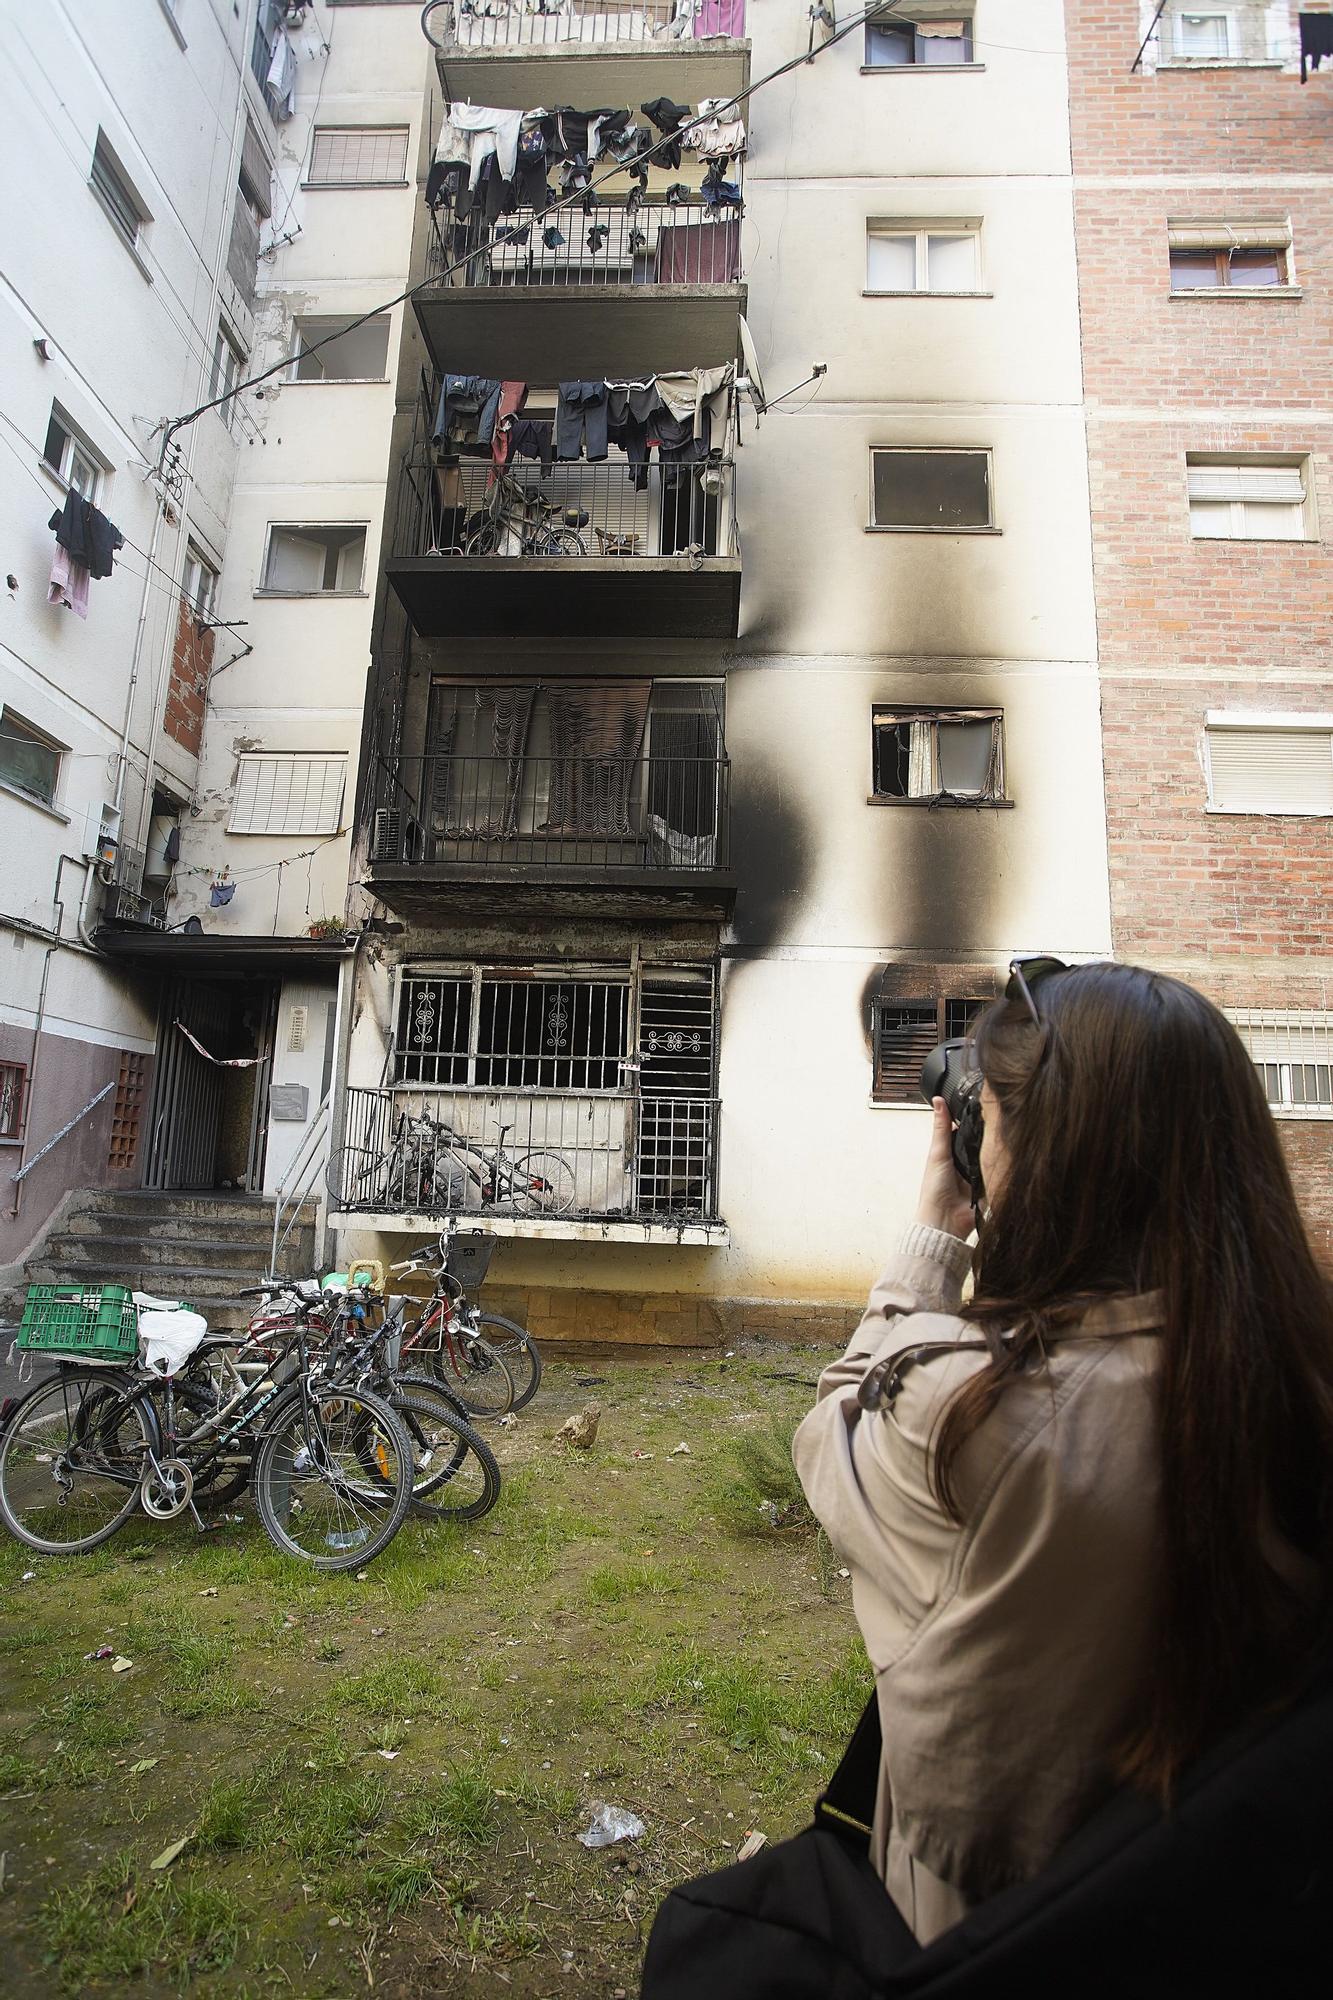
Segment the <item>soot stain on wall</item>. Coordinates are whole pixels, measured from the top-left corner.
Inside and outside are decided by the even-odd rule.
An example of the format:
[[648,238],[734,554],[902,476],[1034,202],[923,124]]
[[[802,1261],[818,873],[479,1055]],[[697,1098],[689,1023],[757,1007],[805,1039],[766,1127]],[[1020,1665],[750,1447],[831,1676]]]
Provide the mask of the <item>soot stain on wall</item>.
[[788,932],[792,917],[812,879],[815,853],[815,832],[804,806],[783,784],[781,770],[752,752],[736,770],[732,814],[732,850],[739,883],[732,929],[737,944],[753,948],[775,945]]

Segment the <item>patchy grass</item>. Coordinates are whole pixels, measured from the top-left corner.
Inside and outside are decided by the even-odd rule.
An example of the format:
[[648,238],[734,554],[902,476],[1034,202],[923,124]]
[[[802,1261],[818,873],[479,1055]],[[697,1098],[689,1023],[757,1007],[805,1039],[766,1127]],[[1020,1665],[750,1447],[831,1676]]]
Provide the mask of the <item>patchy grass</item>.
[[[84,1993],[105,2000],[334,2000],[372,1991],[379,2000],[491,2000],[498,1989],[524,2000],[635,1991],[647,1926],[670,1883],[727,1861],[753,1826],[775,1839],[800,1827],[862,1704],[868,1677],[837,1566],[803,1520],[773,1526],[759,1504],[796,1505],[786,1445],[812,1393],[800,1380],[773,1380],[773,1358],[689,1356],[671,1363],[552,1364],[538,1400],[511,1429],[489,1428],[505,1474],[500,1504],[484,1521],[454,1526],[412,1520],[365,1577],[314,1574],[270,1548],[245,1501],[200,1538],[183,1522],[135,1525],[90,1558],[46,1562],[0,1542],[0,1777],[7,1856],[0,1934],[6,2000]],[[648,1827],[635,1846],[588,1853],[575,1837],[601,1801],[633,1809]],[[551,1449],[559,1423],[595,1395],[604,1414],[591,1454]],[[83,1656],[106,1644],[135,1663],[123,1676]],[[185,1834],[188,1846],[162,1871],[149,1863]]]

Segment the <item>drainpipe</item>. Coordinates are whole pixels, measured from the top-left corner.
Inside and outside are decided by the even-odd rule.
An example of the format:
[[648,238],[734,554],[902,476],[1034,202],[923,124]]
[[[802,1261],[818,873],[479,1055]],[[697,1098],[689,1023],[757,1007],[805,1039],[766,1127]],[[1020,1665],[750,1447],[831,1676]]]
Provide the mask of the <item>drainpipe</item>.
[[[61,880],[65,864],[76,858],[62,853],[58,862],[53,901],[56,918],[53,936],[46,950],[39,989],[28,1077],[28,1086],[23,1129],[15,1167],[16,1172],[22,1168],[27,1153],[29,1133],[29,1115],[34,1098],[34,1087],[37,1074],[51,960],[62,941],[64,914],[64,904],[61,895]],[[8,1213],[12,1219],[19,1215],[24,1183],[19,1180],[13,1182],[13,1201]],[[86,872],[84,892],[80,907],[80,930],[83,925],[83,907],[94,873],[92,865],[84,860],[75,865],[84,865]]]

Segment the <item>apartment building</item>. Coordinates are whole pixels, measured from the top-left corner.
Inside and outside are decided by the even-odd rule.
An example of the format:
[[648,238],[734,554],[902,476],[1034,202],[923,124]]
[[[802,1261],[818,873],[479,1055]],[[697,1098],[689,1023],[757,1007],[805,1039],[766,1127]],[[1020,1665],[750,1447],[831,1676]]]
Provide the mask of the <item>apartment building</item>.
[[[1063,12],[1057,3],[893,6],[768,82],[812,43],[808,12],[786,2],[542,8],[459,2],[426,13],[435,52],[410,276],[415,292],[401,347],[392,539],[386,532],[350,908],[364,915],[329,1180],[343,1254],[393,1254],[447,1217],[499,1239],[490,1285],[542,1334],[665,1342],[844,1323],[914,1198],[926,1128],[915,1085],[924,1051],[993,995],[1014,949],[1104,954],[1110,944]],[[652,395],[681,404],[684,378],[713,418],[681,438]],[[523,132],[571,206],[545,219]],[[612,107],[612,152],[580,165],[578,141]],[[470,132],[496,137],[472,189]],[[497,390],[501,445],[482,413]],[[505,127],[520,135],[503,185]]]
[[[1068,10],[1076,217],[1099,638],[1113,930],[1116,955],[1160,967],[1201,987],[1231,1014],[1260,1069],[1304,1207],[1323,1254],[1333,1253],[1333,1127],[1329,812],[1333,812],[1333,678],[1329,650],[1333,422],[1328,385],[1333,277],[1333,76],[1301,64],[1302,16],[1295,7],[1254,4],[1107,8],[1072,0]],[[1306,39],[1315,43],[1328,12],[1308,10]]]

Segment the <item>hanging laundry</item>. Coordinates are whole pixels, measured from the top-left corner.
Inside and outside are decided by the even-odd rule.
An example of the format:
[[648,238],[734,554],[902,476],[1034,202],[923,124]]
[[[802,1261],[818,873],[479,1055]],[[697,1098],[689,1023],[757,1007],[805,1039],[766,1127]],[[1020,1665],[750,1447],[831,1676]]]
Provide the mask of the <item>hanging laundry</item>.
[[667,205],[675,205],[688,203],[693,200],[693,190],[687,185],[683,183],[676,183],[668,186],[663,197],[664,201]]
[[559,228],[554,225],[549,225],[543,231],[543,242],[548,249],[554,250],[566,242],[566,238]]
[[531,233],[531,224],[499,229],[495,232],[494,241],[496,245],[507,244],[513,247],[520,247],[529,241]]
[[706,208],[713,210],[726,206],[740,207],[742,200],[742,191],[738,182],[724,180],[721,162],[714,159],[708,167],[701,188],[702,199]]
[[214,878],[210,885],[210,907],[217,908],[227,906],[234,897],[236,884],[229,879],[229,871],[224,869],[221,875]]
[[608,456],[607,406],[607,387],[605,382],[573,381],[559,384],[555,432],[557,458],[566,461],[578,459],[584,449],[589,462],[604,461]]
[[181,829],[178,821],[170,827],[164,846],[164,861],[169,868],[174,868],[179,860],[181,848]]
[[540,460],[547,470],[552,466],[554,457],[553,424],[550,420],[536,420],[523,416],[506,419],[509,426],[509,456]]
[[503,387],[500,380],[468,375],[444,375],[431,442],[438,446],[466,444],[491,445]]
[[75,560],[64,547],[57,542],[49,580],[47,601],[72,610],[81,618],[86,620],[88,611],[89,572],[84,564]]
[[525,113],[518,140],[516,178],[520,200],[523,205],[538,211],[546,206],[546,184],[548,145],[543,125],[546,113]]
[[657,231],[655,281],[660,284],[725,284],[738,282],[740,277],[740,224],[737,218],[717,221],[662,224]]
[[697,151],[703,159],[716,159],[724,162],[744,155],[747,143],[744,123],[736,113],[731,99],[706,99],[699,104],[697,120],[682,132],[682,143],[688,149]]
[[608,226],[604,224],[595,224],[587,232],[586,240],[590,251],[595,254],[599,251],[609,235],[610,231]]
[[502,180],[512,181],[516,170],[519,135],[524,116],[523,110],[454,103],[449,109],[449,122],[458,132],[470,135],[470,188],[476,191],[485,161],[494,155]]
[[1303,12],[1298,15],[1301,55],[1301,83],[1307,81],[1307,66],[1317,72],[1323,59],[1333,59],[1333,14],[1312,14]]
[[274,44],[265,82],[275,121],[285,122],[293,116],[296,72],[296,59],[288,36],[284,30],[279,32]]
[[643,104],[639,107],[663,137],[654,147],[654,157],[658,165],[668,169],[679,168],[681,161],[680,127],[690,119],[690,107],[677,104],[664,96]]
[[701,0],[694,21],[694,35],[696,39],[718,37],[741,39],[745,34],[745,0]]
[[521,409],[527,397],[527,383],[520,381],[505,380],[501,384],[501,390],[493,423],[492,456],[495,465],[502,467],[507,463],[511,448],[513,419]]
[[123,546],[125,538],[121,532],[100,510],[71,487],[67,492],[64,506],[51,515],[48,526],[55,531],[58,544],[78,563],[82,564],[93,579],[104,578],[112,574],[114,553]]

